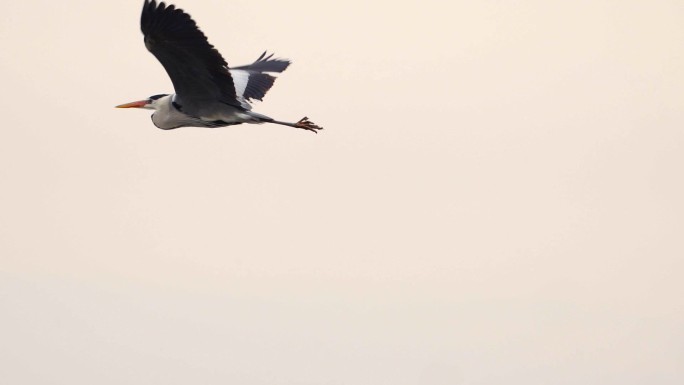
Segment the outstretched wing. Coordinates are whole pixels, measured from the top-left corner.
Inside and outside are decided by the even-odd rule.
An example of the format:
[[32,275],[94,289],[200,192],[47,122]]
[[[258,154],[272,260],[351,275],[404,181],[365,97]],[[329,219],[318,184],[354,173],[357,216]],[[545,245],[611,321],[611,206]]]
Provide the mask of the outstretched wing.
[[248,65],[240,66],[229,69],[234,81],[237,96],[248,100],[252,99],[261,100],[272,86],[275,80],[275,77],[265,72],[283,72],[292,63],[288,60],[282,59],[272,59],[273,53],[267,56],[265,51],[256,61]]
[[214,102],[221,102],[236,106],[241,104],[236,100],[235,87],[226,62],[218,51],[208,42],[207,38],[188,14],[172,5],[167,5],[163,2],[157,4],[156,0],[146,0],[143,9],[141,19],[141,26],[146,47],[161,63],[170,77],[177,95],[182,102],[184,108],[199,109],[201,105]]

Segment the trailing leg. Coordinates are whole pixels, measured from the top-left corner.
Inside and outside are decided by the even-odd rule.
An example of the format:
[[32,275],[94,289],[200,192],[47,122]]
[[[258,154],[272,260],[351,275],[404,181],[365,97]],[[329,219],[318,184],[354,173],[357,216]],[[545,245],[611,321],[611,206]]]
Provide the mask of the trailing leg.
[[302,129],[310,131],[316,133],[323,128],[315,124],[306,117],[304,117],[296,123],[292,123],[279,121],[275,120],[271,120],[270,123],[279,124]]
[[295,123],[279,121],[265,115],[250,111],[246,112],[251,118],[251,123],[271,123],[293,127],[310,131],[317,133],[317,131],[322,130],[323,128],[315,124],[308,119],[308,117],[305,117]]

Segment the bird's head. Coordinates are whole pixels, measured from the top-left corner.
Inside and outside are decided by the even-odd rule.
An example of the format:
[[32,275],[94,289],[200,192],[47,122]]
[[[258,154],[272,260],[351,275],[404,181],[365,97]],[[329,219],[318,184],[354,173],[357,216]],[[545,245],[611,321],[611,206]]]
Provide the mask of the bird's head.
[[157,110],[159,109],[159,104],[164,96],[167,96],[167,94],[160,94],[154,95],[146,99],[138,101],[128,103],[116,106],[116,108],[139,108]]

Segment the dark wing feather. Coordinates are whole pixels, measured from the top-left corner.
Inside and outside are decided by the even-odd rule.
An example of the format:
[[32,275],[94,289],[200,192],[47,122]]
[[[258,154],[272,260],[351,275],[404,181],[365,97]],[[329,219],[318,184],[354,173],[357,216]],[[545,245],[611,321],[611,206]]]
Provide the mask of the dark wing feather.
[[249,79],[243,95],[247,100],[252,99],[261,100],[274,84],[275,77],[264,72],[283,72],[292,63],[288,60],[282,59],[271,59],[273,54],[266,56],[267,52],[265,50],[256,61],[248,65],[240,66],[231,69],[241,70],[249,72]]
[[259,72],[283,72],[292,63],[288,60],[284,59],[271,59],[273,56],[273,54],[266,56],[267,52],[265,50],[256,61],[248,65],[245,65],[232,68],[234,69],[238,69]]
[[254,99],[262,101],[264,96],[273,85],[276,77],[263,73],[254,73],[249,75],[250,76],[246,87],[243,96],[246,100]]
[[208,42],[206,37],[189,15],[181,10],[161,2],[157,5],[156,0],[146,0],[143,9],[141,19],[141,26],[146,47],[161,63],[171,79],[176,93],[184,105],[200,108],[200,104],[218,101],[240,107],[235,95],[235,88],[226,62],[217,50]]

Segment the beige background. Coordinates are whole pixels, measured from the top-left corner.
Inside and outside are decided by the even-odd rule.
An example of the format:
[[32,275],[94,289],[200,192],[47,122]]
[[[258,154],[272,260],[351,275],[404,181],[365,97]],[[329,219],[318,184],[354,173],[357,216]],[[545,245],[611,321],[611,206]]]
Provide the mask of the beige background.
[[173,90],[160,64],[144,49],[138,23],[141,1],[3,1],[0,17],[1,138],[0,143],[0,377],[5,384],[675,384],[684,383],[683,183],[684,145],[684,5],[681,1],[344,1],[179,0],[232,65],[246,64],[267,48],[295,62],[255,110],[288,121],[307,115],[327,129],[318,135],[274,125],[160,131],[151,124],[149,111],[115,110],[114,105]]

